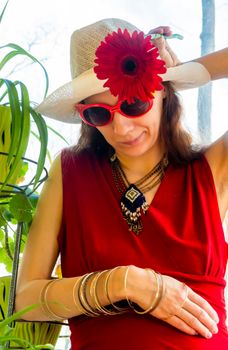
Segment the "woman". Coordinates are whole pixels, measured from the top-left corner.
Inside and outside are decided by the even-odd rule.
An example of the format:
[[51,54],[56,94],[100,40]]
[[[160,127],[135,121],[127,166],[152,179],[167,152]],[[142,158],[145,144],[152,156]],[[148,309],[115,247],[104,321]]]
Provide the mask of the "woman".
[[[118,19],[106,19],[76,31],[72,36],[71,47],[71,67],[73,80],[56,91],[38,107],[41,112],[50,117],[74,123],[79,116],[83,121],[80,139],[76,147],[64,150],[54,163],[42,193],[23,257],[17,289],[16,308],[20,309],[39,300],[41,307],[25,315],[28,320],[55,320],[70,319],[72,350],[83,349],[202,349],[227,348],[228,342],[224,296],[224,276],[227,259],[227,246],[222,228],[222,222],[226,209],[225,185],[227,180],[227,135],[223,137],[204,151],[192,150],[190,136],[182,129],[180,121],[181,109],[174,87],[179,89],[199,85],[209,80],[208,69],[214,79],[227,74],[227,62],[216,67],[209,57],[201,58],[202,65],[197,62],[181,65],[167,70],[150,40],[129,23]],[[161,37],[157,43],[162,56],[171,67],[176,59]],[[60,252],[63,278],[59,280],[51,280],[51,273]],[[170,35],[168,28],[162,27],[154,31]]]

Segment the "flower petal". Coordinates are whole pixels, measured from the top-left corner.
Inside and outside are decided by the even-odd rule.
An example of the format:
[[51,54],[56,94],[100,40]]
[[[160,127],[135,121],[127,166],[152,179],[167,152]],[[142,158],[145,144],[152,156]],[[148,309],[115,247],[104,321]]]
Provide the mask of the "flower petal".
[[96,50],[96,58],[94,62],[97,64],[94,68],[97,78],[102,80],[107,79],[104,86],[109,88],[111,93],[115,96],[118,96],[119,100],[133,101],[135,97],[143,100],[147,100],[153,98],[153,93],[157,90],[163,89],[162,83],[162,78],[158,75],[166,72],[165,62],[158,58],[159,54],[158,50],[151,41],[150,37],[144,37],[144,33],[135,31],[131,35],[126,28],[123,31],[120,27],[117,31],[107,35]]

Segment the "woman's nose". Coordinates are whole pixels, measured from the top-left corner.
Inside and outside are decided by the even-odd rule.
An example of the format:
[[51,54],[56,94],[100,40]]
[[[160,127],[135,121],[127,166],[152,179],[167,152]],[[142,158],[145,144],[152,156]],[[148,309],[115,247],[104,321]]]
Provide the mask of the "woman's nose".
[[134,123],[132,119],[124,116],[118,112],[116,112],[115,111],[114,116],[112,123],[114,133],[120,135],[124,135],[130,132],[134,127]]

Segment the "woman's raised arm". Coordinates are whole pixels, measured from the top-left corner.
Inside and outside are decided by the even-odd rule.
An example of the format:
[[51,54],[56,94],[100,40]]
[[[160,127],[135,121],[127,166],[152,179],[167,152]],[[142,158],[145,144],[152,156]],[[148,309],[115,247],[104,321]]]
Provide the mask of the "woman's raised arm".
[[228,48],[224,48],[224,49],[217,51],[216,51],[212,53],[198,58],[193,61],[203,64],[204,66],[208,71],[211,77],[211,80],[214,80],[228,77]]

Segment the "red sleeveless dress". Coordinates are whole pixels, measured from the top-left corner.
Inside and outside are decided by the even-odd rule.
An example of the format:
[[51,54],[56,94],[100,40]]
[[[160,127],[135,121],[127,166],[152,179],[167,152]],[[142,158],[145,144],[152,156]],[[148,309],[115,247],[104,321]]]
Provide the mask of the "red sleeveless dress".
[[188,165],[176,167],[170,164],[147,213],[143,217],[143,232],[138,236],[129,231],[120,211],[120,195],[114,184],[109,160],[99,160],[87,150],[76,156],[70,149],[62,151],[63,193],[63,216],[62,227],[59,237],[63,277],[79,276],[89,272],[112,268],[116,266],[133,264],[142,268],[149,267],[184,282],[208,301],[216,310],[220,319],[218,333],[208,340],[200,336],[189,336],[164,322],[149,315],[138,315],[133,312],[114,316],[102,316],[93,318],[82,315],[69,320],[71,335],[72,350],[184,350],[228,350],[228,336],[224,295],[225,282],[224,277],[228,252],[220,217],[212,173],[204,156]]

